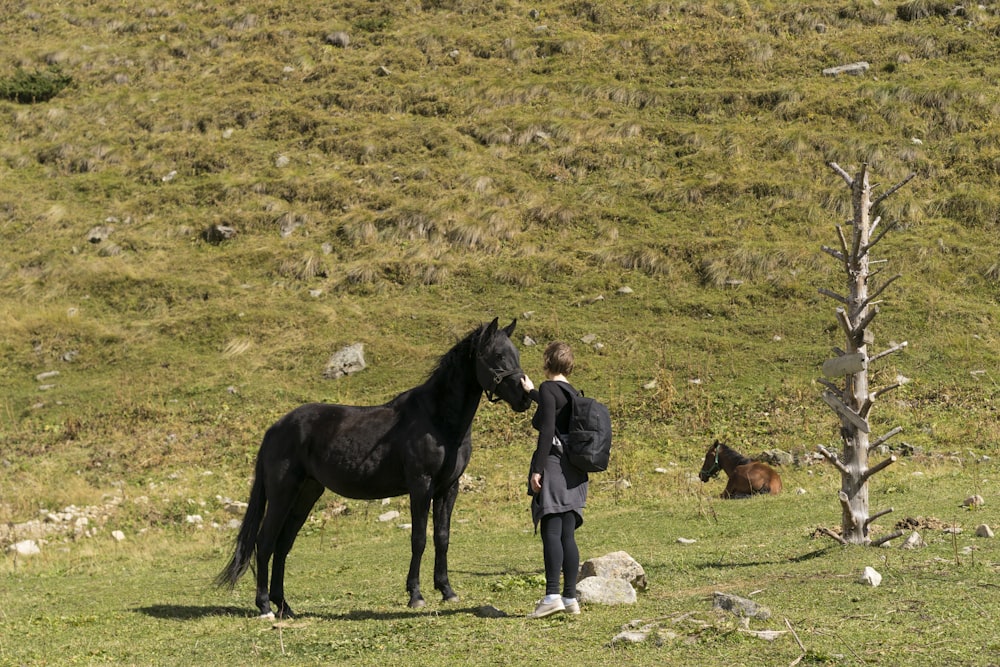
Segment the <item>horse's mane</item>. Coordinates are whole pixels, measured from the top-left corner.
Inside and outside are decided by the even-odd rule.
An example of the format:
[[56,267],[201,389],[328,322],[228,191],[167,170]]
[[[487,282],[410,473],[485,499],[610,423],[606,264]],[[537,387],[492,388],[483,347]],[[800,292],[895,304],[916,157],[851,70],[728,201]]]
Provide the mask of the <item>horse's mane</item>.
[[469,332],[449,350],[442,355],[428,374],[426,380],[438,377],[450,377],[471,354],[475,348],[474,341],[478,340],[487,325],[482,324]]
[[735,460],[735,465],[744,465],[752,462],[752,459],[748,458],[726,444],[719,441],[718,445],[724,451],[728,452]]

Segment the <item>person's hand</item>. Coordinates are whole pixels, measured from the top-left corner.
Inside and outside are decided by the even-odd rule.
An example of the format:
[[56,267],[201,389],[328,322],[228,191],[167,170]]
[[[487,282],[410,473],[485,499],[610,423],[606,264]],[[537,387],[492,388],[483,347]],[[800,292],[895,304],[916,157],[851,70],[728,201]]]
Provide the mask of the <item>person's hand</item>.
[[534,386],[532,382],[528,376],[524,374],[521,379],[521,385],[525,392],[529,392],[533,390]]
[[531,488],[534,493],[538,493],[541,489],[542,475],[539,473],[532,473],[530,477],[530,482]]

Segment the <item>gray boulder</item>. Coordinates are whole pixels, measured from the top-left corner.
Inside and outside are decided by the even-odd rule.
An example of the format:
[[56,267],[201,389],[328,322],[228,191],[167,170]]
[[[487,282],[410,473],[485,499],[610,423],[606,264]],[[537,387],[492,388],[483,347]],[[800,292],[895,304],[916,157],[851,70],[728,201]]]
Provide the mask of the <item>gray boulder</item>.
[[634,604],[637,600],[636,590],[624,579],[592,576],[577,582],[577,595],[580,603],[591,604],[615,605],[624,604]]
[[624,580],[637,590],[645,590],[647,586],[647,579],[643,567],[625,551],[621,551],[608,554],[604,556],[587,560],[581,565],[579,577],[581,581],[591,577],[599,577]]

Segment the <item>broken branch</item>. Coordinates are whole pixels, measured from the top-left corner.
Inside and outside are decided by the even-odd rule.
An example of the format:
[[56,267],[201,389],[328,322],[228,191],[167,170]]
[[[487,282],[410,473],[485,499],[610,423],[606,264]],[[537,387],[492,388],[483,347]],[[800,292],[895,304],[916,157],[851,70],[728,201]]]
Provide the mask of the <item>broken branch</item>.
[[848,471],[847,467],[841,462],[835,453],[831,452],[821,445],[818,445],[817,448],[824,457],[835,467],[842,472],[846,474]]
[[832,162],[828,162],[828,166],[844,179],[848,186],[853,186],[853,178],[844,170],[836,163],[831,161]]
[[868,361],[871,362],[903,349],[909,344],[905,341],[881,352],[873,356],[869,357]]
[[908,183],[911,180],[916,176],[916,172],[912,172],[907,177],[880,196],[872,203],[871,209],[873,209],[886,199]]
[[876,465],[870,468],[861,474],[862,483],[865,483],[871,477],[887,467],[896,461],[897,457],[894,455],[883,460]]
[[903,431],[904,428],[897,426],[873,442],[869,444],[868,450],[872,451],[892,437]]
[[889,534],[871,542],[871,546],[877,547],[891,540],[902,536],[904,531],[896,531],[890,534]]

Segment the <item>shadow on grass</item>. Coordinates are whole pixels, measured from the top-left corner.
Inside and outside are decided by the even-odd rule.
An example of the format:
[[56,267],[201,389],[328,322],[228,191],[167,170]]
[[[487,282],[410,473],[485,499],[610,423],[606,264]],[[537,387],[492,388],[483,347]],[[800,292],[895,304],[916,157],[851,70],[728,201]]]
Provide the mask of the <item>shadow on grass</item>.
[[250,616],[249,610],[244,607],[211,605],[207,606],[177,605],[152,605],[133,609],[134,611],[154,618],[172,620],[187,620],[217,616]]
[[800,563],[819,558],[836,549],[836,545],[832,545],[820,549],[796,556],[781,558],[776,558],[772,560],[736,561],[717,561],[707,562],[694,566],[697,569],[739,568],[744,567],[775,566],[785,563]]
[[[294,618],[299,620],[313,618],[331,621],[349,621],[394,620],[418,617],[436,617],[466,615],[480,616],[480,607],[451,608],[389,611],[379,611],[368,609],[360,609],[342,613],[324,613],[298,612]],[[256,610],[244,607],[211,605],[205,606],[181,605],[151,605],[133,609],[138,613],[158,619],[183,621],[211,617],[229,616],[251,618],[258,616]]]

